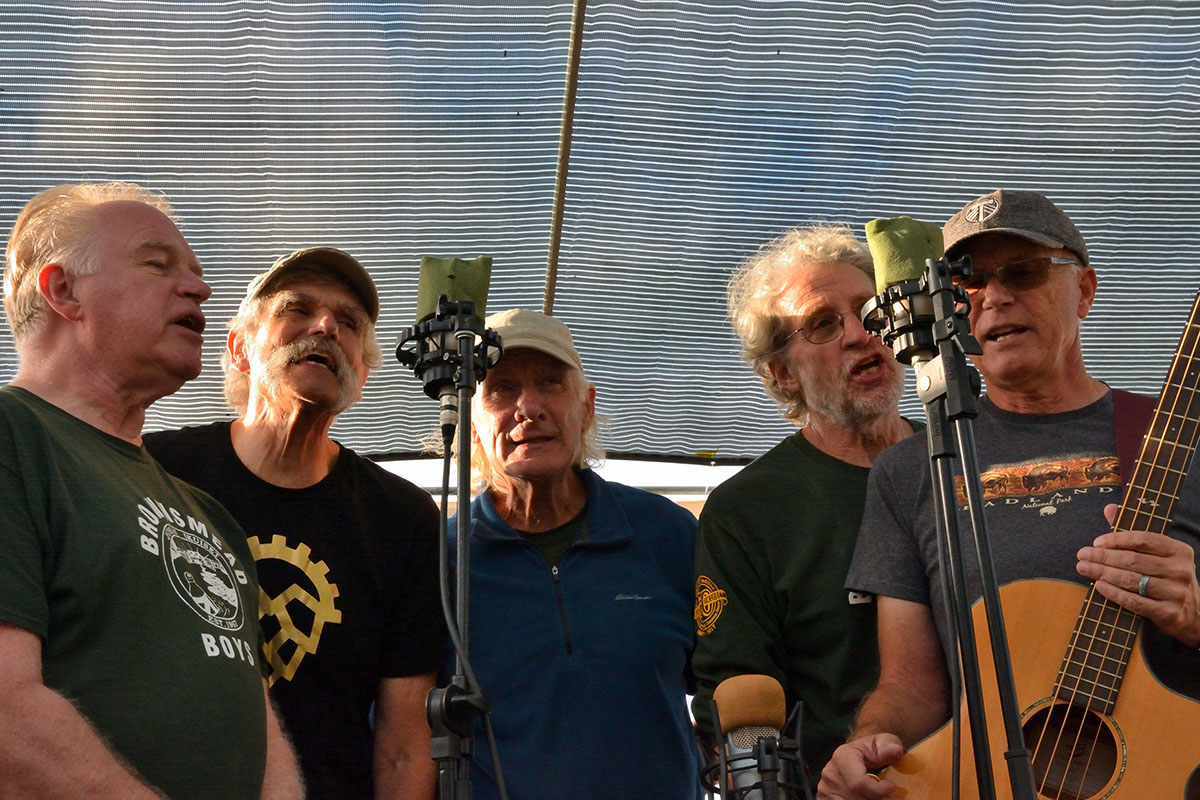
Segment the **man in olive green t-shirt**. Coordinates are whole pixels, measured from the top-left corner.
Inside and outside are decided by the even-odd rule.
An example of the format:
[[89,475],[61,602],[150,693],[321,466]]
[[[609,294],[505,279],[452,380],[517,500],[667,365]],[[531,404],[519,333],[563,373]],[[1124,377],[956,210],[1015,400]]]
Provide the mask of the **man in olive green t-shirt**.
[[13,383],[0,390],[0,795],[4,797],[237,798],[298,798],[303,794],[294,759],[268,704],[258,661],[257,584],[242,530],[213,499],[165,473],[140,445],[146,407],[198,375],[204,318],[199,305],[210,296],[195,255],[170,218],[166,199],[132,184],[59,185],[36,196],[22,211],[9,238],[5,272],[5,311],[22,361]]
[[713,491],[700,515],[696,562],[696,649],[692,660],[698,686],[692,709],[702,731],[712,731],[710,703],[715,687],[730,677],[747,674],[768,675],[782,684],[788,711],[802,700],[804,709],[800,742],[811,785],[832,752],[847,736],[856,706],[878,676],[874,610],[869,597],[849,597],[843,586],[862,514],[869,467],[882,450],[913,433],[914,426],[899,416],[897,405],[903,386],[903,372],[890,350],[863,329],[858,312],[874,294],[872,260],[866,247],[845,228],[818,227],[788,231],[736,271],[728,289],[731,317],[745,356],[789,420],[803,427]]

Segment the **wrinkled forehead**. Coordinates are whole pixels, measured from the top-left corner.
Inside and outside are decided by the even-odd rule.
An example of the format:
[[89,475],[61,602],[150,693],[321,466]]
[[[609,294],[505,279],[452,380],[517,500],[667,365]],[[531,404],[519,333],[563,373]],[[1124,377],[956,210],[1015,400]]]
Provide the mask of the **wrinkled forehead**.
[[502,359],[488,371],[488,375],[516,376],[532,376],[542,374],[572,374],[576,371],[574,367],[549,354],[535,348],[519,347],[505,350]]
[[1014,234],[997,232],[984,234],[974,237],[956,249],[955,257],[970,256],[973,266],[982,269],[992,269],[1014,260],[1050,256],[1059,256],[1077,258],[1071,251],[1061,248],[1055,248]]
[[840,311],[859,307],[875,293],[872,281],[863,271],[852,265],[843,263],[808,264],[798,269],[781,294],[779,301],[779,312],[793,317],[803,316],[816,310],[829,308]]
[[136,256],[152,251],[160,252],[184,261],[199,275],[201,271],[199,260],[174,222],[159,210],[142,202],[123,200],[106,202],[96,206],[91,215],[89,237],[99,248],[106,248],[123,256]]
[[361,299],[355,290],[337,279],[305,279],[293,281],[282,281],[262,298],[266,307],[274,311],[287,304],[297,304],[313,306],[325,305],[339,311],[359,315],[365,319],[369,316]]

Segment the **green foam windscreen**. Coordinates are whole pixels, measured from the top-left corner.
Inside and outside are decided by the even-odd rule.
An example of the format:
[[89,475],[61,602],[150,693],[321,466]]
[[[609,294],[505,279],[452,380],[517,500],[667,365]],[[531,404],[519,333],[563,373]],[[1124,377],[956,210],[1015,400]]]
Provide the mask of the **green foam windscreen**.
[[877,293],[881,294],[890,286],[900,283],[918,280],[923,276],[927,259],[940,259],[944,254],[942,231],[936,224],[919,221],[906,216],[871,220],[866,226],[867,243],[873,258]]
[[444,294],[451,301],[473,300],[475,304],[475,314],[481,322],[485,321],[487,296],[490,282],[492,260],[491,256],[480,256],[471,260],[430,256],[422,256],[420,267],[416,315],[418,324],[435,314],[439,297]]

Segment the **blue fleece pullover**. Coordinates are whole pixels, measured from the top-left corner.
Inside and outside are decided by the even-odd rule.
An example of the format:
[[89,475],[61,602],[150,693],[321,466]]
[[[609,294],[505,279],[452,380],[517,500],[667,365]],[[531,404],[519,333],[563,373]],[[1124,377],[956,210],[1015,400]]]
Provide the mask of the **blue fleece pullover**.
[[[471,503],[472,529],[469,624],[470,657],[489,707],[511,800],[692,800],[700,796],[696,749],[686,706],[693,627],[692,575],[696,521],[689,512],[659,495],[603,480],[589,470],[583,471],[588,497],[583,524],[556,569],[500,517],[486,492]],[[481,723],[477,724],[471,778],[475,800],[490,800],[498,796]]]

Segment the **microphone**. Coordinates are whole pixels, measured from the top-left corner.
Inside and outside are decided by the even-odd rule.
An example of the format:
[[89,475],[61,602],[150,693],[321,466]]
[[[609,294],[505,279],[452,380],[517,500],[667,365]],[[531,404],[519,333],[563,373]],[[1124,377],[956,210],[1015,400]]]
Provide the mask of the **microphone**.
[[[398,361],[414,370],[428,396],[440,401],[439,421],[443,440],[445,466],[438,545],[440,602],[455,655],[455,671],[448,685],[430,690],[426,699],[426,712],[432,733],[432,758],[438,764],[437,783],[440,797],[471,797],[471,788],[466,765],[473,752],[475,718],[482,716],[499,798],[506,799],[507,794],[486,703],[468,659],[469,642],[467,613],[471,537],[470,492],[470,400],[476,385],[502,356],[502,340],[495,330],[486,329],[486,303],[492,264],[491,256],[480,256],[471,260],[425,256],[420,261],[416,323],[403,330],[395,352]],[[456,429],[458,434],[457,609],[451,610],[447,509],[449,465]],[[463,406],[464,423],[459,427],[460,402]]]
[[486,307],[492,264],[491,256],[480,256],[472,260],[423,256],[420,264],[416,325],[405,328],[396,349],[397,360],[414,370],[427,396],[440,402],[439,420],[444,438],[449,441],[458,422],[458,388],[473,390],[475,383],[484,379],[487,371],[502,356],[502,344],[498,333],[485,329]]
[[780,737],[786,721],[784,691],[777,679],[764,675],[737,675],[719,683],[713,694],[714,719],[721,737],[718,761],[705,767],[703,778],[717,777],[724,788],[719,790],[720,797],[741,800],[774,800],[799,796],[793,793],[799,789],[792,776],[799,767],[798,742]]
[[862,311],[863,326],[870,332],[879,334],[901,362],[912,365],[930,360],[938,354],[937,337],[941,332],[934,329],[937,313],[934,297],[947,292],[949,315],[962,318],[954,325],[954,334],[966,334],[969,303],[965,290],[953,283],[953,275],[970,275],[970,263],[967,257],[951,264],[945,260],[942,233],[937,225],[901,216],[893,218],[872,220],[866,226],[867,243],[873,259],[878,295],[866,304]]

